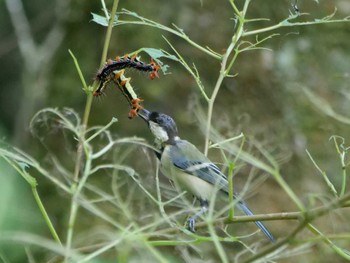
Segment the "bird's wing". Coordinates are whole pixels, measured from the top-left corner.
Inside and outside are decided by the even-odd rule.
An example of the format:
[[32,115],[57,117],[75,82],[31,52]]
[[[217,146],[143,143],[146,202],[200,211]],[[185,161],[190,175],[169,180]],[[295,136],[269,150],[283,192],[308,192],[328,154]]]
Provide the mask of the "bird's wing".
[[205,181],[214,185],[217,185],[222,191],[228,192],[228,183],[226,177],[215,164],[214,164],[201,152],[192,144],[187,141],[183,140],[178,140],[174,146],[173,144],[170,156],[172,162],[174,166],[186,173],[191,175],[196,176]]
[[[172,162],[174,166],[186,173],[191,175],[196,176],[207,182],[218,186],[222,190],[228,194],[228,182],[225,175],[220,171],[218,167],[214,164],[202,153],[192,144],[187,141],[183,140],[178,140],[175,145],[171,146],[172,148],[169,154]],[[262,222],[256,220],[255,223],[269,239],[273,242],[275,242],[275,239]],[[244,201],[238,199],[238,207],[247,215],[251,216],[253,213]],[[235,198],[237,197],[235,193]]]

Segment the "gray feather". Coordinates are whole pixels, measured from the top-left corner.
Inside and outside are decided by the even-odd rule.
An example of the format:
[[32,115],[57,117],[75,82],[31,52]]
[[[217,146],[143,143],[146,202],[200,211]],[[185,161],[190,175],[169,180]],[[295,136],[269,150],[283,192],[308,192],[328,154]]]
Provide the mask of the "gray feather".
[[172,148],[169,154],[172,162],[174,166],[178,168],[184,172],[198,177],[203,180],[213,185],[218,185],[219,189],[227,193],[228,193],[228,182],[226,177],[215,164],[214,164],[201,152],[192,144],[187,141],[183,140],[178,140],[175,145],[169,146]]
[[[190,175],[195,176],[213,185],[217,185],[219,189],[228,194],[228,184],[227,177],[222,173],[218,167],[214,164],[201,152],[192,144],[187,141],[183,140],[176,140],[176,144],[167,146],[172,148],[168,151],[170,159],[174,166],[181,170],[181,171]],[[255,221],[255,223],[268,238],[273,242],[275,242],[275,239],[261,221]],[[238,200],[238,206],[245,214],[249,216],[254,215],[245,202]],[[235,193],[235,199],[237,196]]]

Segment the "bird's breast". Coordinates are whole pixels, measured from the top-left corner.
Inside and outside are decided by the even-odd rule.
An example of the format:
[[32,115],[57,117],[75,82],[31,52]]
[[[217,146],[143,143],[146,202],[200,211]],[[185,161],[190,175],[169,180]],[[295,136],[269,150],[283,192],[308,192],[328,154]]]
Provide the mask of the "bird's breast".
[[190,193],[194,195],[195,197],[200,198],[206,200],[210,200],[211,196],[218,191],[215,186],[209,183],[194,175],[187,173],[173,165],[172,161],[169,154],[170,147],[166,147],[162,155],[161,162],[161,172],[167,177],[175,183],[176,187],[181,190],[185,190]]

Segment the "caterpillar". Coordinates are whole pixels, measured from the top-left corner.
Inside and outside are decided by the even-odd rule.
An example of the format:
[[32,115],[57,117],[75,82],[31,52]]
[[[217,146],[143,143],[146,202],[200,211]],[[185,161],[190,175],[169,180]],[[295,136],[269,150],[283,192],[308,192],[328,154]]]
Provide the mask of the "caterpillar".
[[119,88],[131,106],[131,109],[128,115],[129,119],[131,119],[137,116],[138,115],[138,111],[143,107],[139,103],[144,101],[143,100],[138,98],[133,88],[130,83],[131,78],[126,78],[124,74],[125,70],[124,69],[122,70],[113,72],[114,75],[113,80],[114,82]]
[[134,68],[139,71],[150,72],[149,76],[152,80],[157,77],[159,77],[158,72],[160,67],[152,58],[150,63],[147,64],[139,60],[139,56],[138,58],[136,54],[130,58],[129,54],[122,57],[116,57],[115,60],[108,59],[104,66],[98,73],[95,78],[100,82],[98,87],[93,94],[95,96],[100,96],[107,85],[111,80],[114,71],[123,69],[128,68]]
[[100,81],[98,88],[93,92],[93,96],[98,97],[96,96],[100,96],[102,95],[104,90],[107,86],[110,81],[110,77],[107,77],[109,78],[103,81]]

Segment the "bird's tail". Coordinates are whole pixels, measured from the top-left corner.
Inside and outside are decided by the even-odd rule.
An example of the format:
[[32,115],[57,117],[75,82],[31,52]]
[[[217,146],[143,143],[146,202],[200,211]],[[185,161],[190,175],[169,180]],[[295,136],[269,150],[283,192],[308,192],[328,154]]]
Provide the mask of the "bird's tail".
[[[271,242],[275,242],[275,238],[273,236],[262,222],[258,221],[255,221],[255,223],[261,230],[270,240]],[[237,205],[247,216],[251,216],[255,214],[248,208],[248,207],[246,203],[240,200]]]

